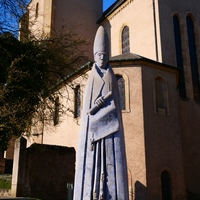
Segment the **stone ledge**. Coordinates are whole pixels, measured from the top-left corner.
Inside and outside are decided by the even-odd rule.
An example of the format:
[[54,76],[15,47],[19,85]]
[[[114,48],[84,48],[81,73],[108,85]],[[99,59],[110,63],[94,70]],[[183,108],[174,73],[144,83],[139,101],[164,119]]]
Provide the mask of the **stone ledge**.
[[1,197],[10,197],[11,195],[11,190],[9,189],[0,189],[0,195],[0,199],[3,199]]

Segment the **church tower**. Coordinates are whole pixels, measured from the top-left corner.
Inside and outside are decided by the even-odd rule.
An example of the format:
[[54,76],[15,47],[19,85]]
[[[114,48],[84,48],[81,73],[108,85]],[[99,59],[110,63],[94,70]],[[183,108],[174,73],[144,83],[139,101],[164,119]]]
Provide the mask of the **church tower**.
[[53,31],[60,32],[63,26],[75,28],[74,29],[77,33],[89,41],[90,45],[88,45],[88,54],[90,59],[93,59],[92,52],[92,45],[95,34],[98,27],[97,20],[102,16],[103,2],[102,0],[69,0],[65,1],[55,0],[32,0],[28,6],[28,18],[28,24],[30,32],[37,38],[38,37],[50,35]]

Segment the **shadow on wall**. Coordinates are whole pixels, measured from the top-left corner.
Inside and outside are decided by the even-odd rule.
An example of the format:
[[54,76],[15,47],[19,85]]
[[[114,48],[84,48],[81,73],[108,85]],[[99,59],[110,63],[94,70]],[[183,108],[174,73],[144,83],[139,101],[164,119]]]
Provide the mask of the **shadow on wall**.
[[135,184],[135,200],[145,200],[146,198],[146,186],[145,186],[141,183],[138,181],[136,181]]
[[60,147],[62,146],[44,145],[35,144],[27,149],[26,172],[26,179],[29,184],[30,192],[30,197],[37,197],[42,199],[55,200],[65,200],[68,195],[69,197],[68,191],[69,193],[69,184],[73,184],[74,180],[75,166],[75,152],[74,148]]
[[[24,155],[23,159],[19,159],[19,162],[17,163],[19,170],[17,176],[23,176],[21,180],[15,184],[17,184],[17,196],[25,197],[26,196],[37,198],[45,200],[71,200],[72,198],[73,187],[75,168],[75,149],[61,146],[35,144],[34,144],[27,148],[24,149]],[[23,165],[25,167],[19,167]],[[22,175],[21,171],[23,171],[23,175]]]

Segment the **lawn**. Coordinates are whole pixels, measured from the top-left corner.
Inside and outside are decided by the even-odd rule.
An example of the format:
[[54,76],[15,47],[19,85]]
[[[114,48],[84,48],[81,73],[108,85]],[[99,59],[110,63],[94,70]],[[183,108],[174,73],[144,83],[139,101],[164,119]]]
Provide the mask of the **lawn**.
[[12,175],[8,174],[3,174],[5,175],[0,175],[0,189],[11,189],[11,187]]

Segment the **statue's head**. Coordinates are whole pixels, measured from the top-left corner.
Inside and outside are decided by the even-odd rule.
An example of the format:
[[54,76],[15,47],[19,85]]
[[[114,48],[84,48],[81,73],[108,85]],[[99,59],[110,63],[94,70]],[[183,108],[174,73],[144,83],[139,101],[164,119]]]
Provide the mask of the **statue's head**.
[[108,38],[103,26],[100,26],[97,31],[94,42],[94,46],[93,50],[94,54],[94,60],[97,66],[100,68],[104,69],[106,66],[109,60],[109,43]]

